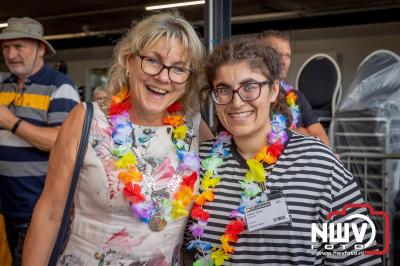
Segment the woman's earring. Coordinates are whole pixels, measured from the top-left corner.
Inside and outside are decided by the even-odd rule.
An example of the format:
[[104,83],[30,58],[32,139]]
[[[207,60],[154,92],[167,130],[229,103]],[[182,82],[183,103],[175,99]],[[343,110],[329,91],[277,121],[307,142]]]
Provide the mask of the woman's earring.
[[[279,88],[278,86],[278,90],[277,92],[272,94],[271,97],[271,103],[275,103],[278,99],[279,101],[279,96],[280,90],[279,92]],[[271,86],[272,90],[275,86],[275,84],[274,84]]]
[[126,77],[129,77],[129,70],[127,68],[126,73]]

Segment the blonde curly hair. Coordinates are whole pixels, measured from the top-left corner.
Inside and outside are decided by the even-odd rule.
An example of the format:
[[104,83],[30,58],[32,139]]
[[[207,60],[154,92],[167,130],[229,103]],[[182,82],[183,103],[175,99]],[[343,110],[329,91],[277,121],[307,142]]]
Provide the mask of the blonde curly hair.
[[144,19],[136,25],[131,28],[126,35],[122,38],[114,49],[113,58],[113,62],[108,73],[109,79],[107,85],[108,93],[114,95],[118,93],[121,88],[125,87],[129,87],[128,77],[126,75],[127,68],[126,63],[129,56],[136,56],[147,47],[150,47],[160,39],[165,37],[169,40],[180,39],[184,48],[188,53],[188,59],[192,72],[186,84],[184,93],[180,101],[182,105],[184,113],[192,113],[198,111],[199,105],[199,100],[198,98],[200,87],[199,77],[203,69],[204,55],[204,48],[196,32],[189,22],[184,19],[178,12],[165,12],[150,16]]

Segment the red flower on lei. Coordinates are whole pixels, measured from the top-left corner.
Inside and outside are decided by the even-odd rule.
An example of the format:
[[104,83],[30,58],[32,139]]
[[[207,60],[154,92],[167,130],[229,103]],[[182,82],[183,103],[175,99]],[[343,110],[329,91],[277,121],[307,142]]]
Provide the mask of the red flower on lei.
[[124,196],[129,199],[133,204],[138,203],[145,200],[145,195],[141,193],[141,189],[139,185],[137,184],[133,184],[130,182],[124,187],[123,192]]
[[164,117],[162,122],[166,125],[170,125],[174,127],[177,127],[184,124],[184,120],[182,116],[168,116]]
[[176,103],[171,104],[167,109],[169,113],[174,113],[180,111],[182,106],[181,105],[179,102],[174,102]]
[[283,152],[284,144],[280,141],[278,140],[273,144],[268,147],[268,152],[275,157],[279,157],[282,153]]
[[182,179],[182,185],[188,186],[189,187],[193,189],[194,187],[195,182],[196,184],[197,178],[197,172],[193,172],[192,174],[188,176],[184,176]]
[[233,235],[237,235],[244,231],[246,227],[246,226],[243,220],[241,219],[239,220],[234,220],[229,223],[226,227],[225,233],[228,234]]
[[109,109],[109,115],[117,115],[122,113],[130,109],[132,105],[130,99],[130,97],[128,97],[122,102],[118,104],[112,104]]
[[202,209],[200,205],[195,204],[191,212],[191,217],[194,219],[198,219],[203,221],[207,221],[209,219],[210,215],[210,214]]

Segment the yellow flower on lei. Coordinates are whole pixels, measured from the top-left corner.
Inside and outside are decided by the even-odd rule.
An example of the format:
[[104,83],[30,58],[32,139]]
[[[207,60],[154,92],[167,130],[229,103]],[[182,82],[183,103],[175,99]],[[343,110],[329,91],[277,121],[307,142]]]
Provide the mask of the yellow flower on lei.
[[211,259],[214,261],[215,265],[215,266],[219,266],[223,264],[225,260],[227,260],[229,259],[229,255],[225,253],[223,249],[221,248],[218,249],[211,252]]
[[171,216],[173,220],[175,220],[181,217],[185,217],[188,216],[188,210],[184,207],[183,203],[179,200],[174,200],[172,203],[172,209]]
[[262,163],[258,162],[254,159],[248,159],[246,162],[249,167],[249,171],[246,174],[246,179],[250,182],[255,182],[260,183],[265,181],[266,177],[266,173],[264,167]]
[[218,178],[211,178],[212,174],[213,176],[213,171],[209,170],[207,170],[204,177],[203,178],[201,185],[201,188],[202,186],[203,190],[207,190],[210,187],[214,187],[219,183],[221,178],[217,177]]
[[189,128],[185,125],[182,125],[178,127],[174,130],[174,138],[177,140],[181,139],[181,140],[185,139],[188,129]]
[[115,163],[117,169],[126,168],[127,168],[131,165],[135,164],[136,162],[136,158],[134,154],[130,151],[128,152]]

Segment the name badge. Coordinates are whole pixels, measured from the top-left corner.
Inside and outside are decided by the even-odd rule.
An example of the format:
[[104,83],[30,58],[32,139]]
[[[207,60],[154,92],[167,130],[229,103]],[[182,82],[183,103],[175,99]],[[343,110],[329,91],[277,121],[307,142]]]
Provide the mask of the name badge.
[[261,229],[267,228],[275,226],[282,224],[286,224],[291,223],[291,218],[289,214],[288,210],[284,196],[281,196],[258,204],[254,206],[248,207],[245,208],[245,214],[247,225],[248,231],[251,232]]

